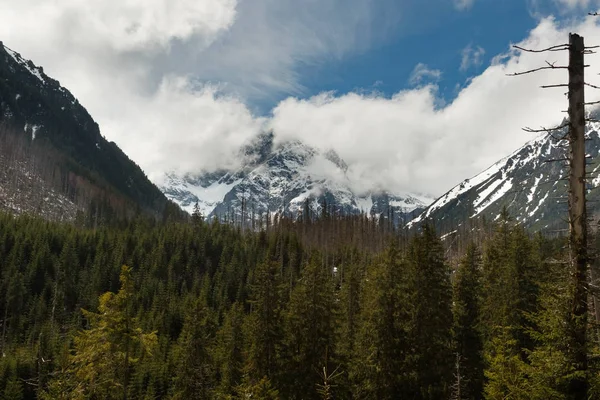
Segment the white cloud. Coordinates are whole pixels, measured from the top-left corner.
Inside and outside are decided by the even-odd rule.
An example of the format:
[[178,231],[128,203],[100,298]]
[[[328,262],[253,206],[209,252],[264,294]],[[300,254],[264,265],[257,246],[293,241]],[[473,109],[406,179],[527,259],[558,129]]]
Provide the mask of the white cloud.
[[571,8],[580,8],[589,7],[591,2],[590,0],[556,0],[556,2],[560,5],[565,6]]
[[201,169],[213,170],[219,168],[236,169],[244,160],[239,159],[237,151],[241,145],[254,137],[263,130],[264,120],[253,116],[246,106],[238,99],[221,93],[218,87],[208,86],[197,88],[192,87],[189,80],[181,77],[165,77],[154,96],[149,99],[141,98],[137,95],[124,92],[119,113],[104,128],[119,138],[121,145],[128,150],[128,155],[135,160],[143,160],[143,165],[153,181],[160,181],[165,171],[172,171],[180,173],[197,172]]
[[462,50],[461,55],[462,55],[461,64],[459,70],[464,72],[465,71],[472,67],[478,67],[482,65],[483,61],[483,57],[485,54],[485,50],[480,46],[473,46],[471,43]]
[[419,85],[427,81],[430,82],[437,82],[441,79],[442,73],[440,70],[430,68],[426,65],[422,63],[418,63],[413,70],[410,76],[409,81],[410,85]]
[[[417,64],[414,77],[417,87],[386,98],[376,93],[350,93],[339,97],[327,92],[307,99],[289,98],[279,104],[268,119],[255,117],[244,98],[281,91],[303,92],[297,76],[297,65],[317,63],[325,57],[340,58],[365,48],[383,31],[372,27],[375,0],[324,0],[307,2],[302,9],[290,0],[241,0],[234,2],[183,0],[192,9],[176,8],[162,14],[166,2],[152,1],[141,14],[132,11],[120,14],[118,10],[140,3],[109,1],[113,9],[94,14],[84,0],[59,0],[51,2],[0,0],[0,37],[6,44],[43,66],[48,74],[57,78],[78,97],[96,119],[107,138],[115,141],[156,180],[163,171],[174,169],[184,172],[196,172],[202,168],[236,165],[236,148],[265,127],[274,129],[278,140],[299,139],[325,150],[334,148],[349,165],[349,174],[359,191],[382,187],[398,191],[415,191],[440,194],[465,178],[477,173],[533,137],[521,131],[522,126],[550,125],[561,120],[566,101],[560,90],[546,91],[538,88],[541,84],[558,82],[565,77],[559,70],[511,78],[506,73],[543,66],[548,55],[512,52],[500,55],[481,74],[472,78],[451,103],[441,108],[436,87],[425,83],[439,80],[442,72]],[[580,32],[591,45],[600,42],[599,18],[590,18],[576,26],[559,26],[549,19],[543,20],[520,45],[538,49],[567,41],[568,31]],[[133,35],[121,30],[108,34],[106,29],[135,26],[140,26]],[[552,53],[549,62],[566,63],[566,53]],[[589,55],[586,63],[600,66],[600,55]],[[172,26],[171,21],[189,21],[181,26]],[[590,67],[589,83],[597,79]]]
[[100,2],[93,2],[81,0],[57,0],[50,2],[42,2],[35,0],[21,0],[17,2],[6,0],[1,0],[0,4],[3,26],[3,38],[7,40],[11,38],[20,36],[20,32],[9,32],[15,28],[28,29],[31,36],[50,44],[54,40],[61,39],[72,44],[89,45],[94,47],[107,46],[120,52],[143,50],[167,46],[172,40],[185,40],[198,35],[204,45],[208,45],[233,24],[235,16],[236,0],[180,0],[176,1],[164,0],[104,0]]
[[259,131],[264,121],[254,116],[244,101],[249,98],[260,98],[284,92],[302,93],[296,70],[299,65],[317,63],[324,58],[341,58],[352,52],[359,52],[384,36],[395,14],[382,11],[397,7],[393,1],[353,0],[325,0],[304,2],[300,8],[294,0],[106,0],[99,2],[80,0],[58,0],[47,2],[36,0],[0,0],[0,40],[44,68],[46,73],[62,82],[93,115],[107,139],[114,141],[156,180],[164,170],[196,171],[217,165],[231,166],[240,161],[235,158],[235,149]]
[[[442,108],[437,107],[437,95],[435,86],[427,86],[398,93],[390,98],[360,95],[353,93],[338,97],[326,94],[303,100],[290,98],[278,105],[270,122],[280,140],[301,138],[310,144],[325,149],[334,147],[349,165],[349,175],[360,191],[378,187],[392,188],[399,191],[416,191],[439,195],[464,179],[480,172],[533,137],[520,129],[526,126],[549,126],[563,119],[561,111],[566,108],[566,99],[560,89],[541,90],[539,85],[560,82],[566,78],[564,71],[550,71],[518,77],[506,77],[507,73],[531,69],[545,64],[547,54],[520,53],[512,50],[495,60],[481,75],[474,77],[453,102]],[[578,26],[558,27],[551,19],[542,21],[520,45],[530,48],[542,48],[567,41],[568,31],[577,31],[586,37],[589,43],[600,37],[600,29],[592,18]],[[552,61],[557,61],[557,65],[567,62],[567,53],[552,53]],[[587,63],[600,67],[600,56],[588,56]],[[595,74],[589,74],[590,83],[599,83]]]
[[464,10],[469,8],[474,4],[475,0],[453,0],[454,2],[455,8],[457,8],[459,10]]

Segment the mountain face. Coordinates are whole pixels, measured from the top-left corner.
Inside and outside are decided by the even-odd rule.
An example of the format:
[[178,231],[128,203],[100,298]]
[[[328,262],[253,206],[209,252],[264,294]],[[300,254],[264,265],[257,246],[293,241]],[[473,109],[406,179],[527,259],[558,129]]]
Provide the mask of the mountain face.
[[[506,207],[510,215],[525,226],[534,230],[552,231],[567,228],[567,183],[565,179],[568,173],[567,161],[554,161],[565,159],[568,153],[565,141],[558,143],[550,135],[544,134],[493,165],[482,173],[464,181],[433,202],[424,212],[410,223],[414,227],[426,219],[432,220],[440,232],[445,233],[451,232],[474,218],[481,216],[494,220],[498,218],[503,208]],[[595,218],[600,210],[597,202],[600,198],[600,175],[600,138],[599,134],[600,124],[591,122],[586,129],[587,172],[592,176],[588,188],[588,215]],[[563,135],[567,132],[555,132],[555,138]]]
[[333,151],[321,152],[297,141],[274,145],[272,134],[263,134],[252,143],[241,150],[240,156],[249,161],[237,171],[222,171],[180,176],[168,174],[162,189],[165,194],[187,211],[192,212],[197,201],[202,215],[229,220],[254,220],[267,214],[282,213],[294,218],[304,213],[307,205],[313,215],[322,213],[324,204],[330,214],[362,214],[394,219],[395,223],[404,223],[422,209],[432,200],[425,196],[384,192],[360,194],[351,189],[352,185],[346,174],[349,166]]
[[[0,41],[0,138],[5,146],[0,158],[3,169],[12,168],[13,185],[4,184],[0,196],[0,205],[13,210],[38,208],[58,195],[62,202],[72,203],[69,207],[84,210],[93,202],[96,206],[103,204],[118,212],[137,208],[156,215],[161,214],[168,200],[157,187],[149,181],[141,169],[123,153],[115,143],[107,141],[101,134],[98,125],[74,96],[57,81],[47,76],[42,69],[5,46]],[[14,205],[15,201],[23,201],[22,194],[35,187],[40,189],[39,197],[43,199],[34,205],[28,204]],[[42,184],[31,184],[38,181],[46,184],[47,188],[41,189]]]

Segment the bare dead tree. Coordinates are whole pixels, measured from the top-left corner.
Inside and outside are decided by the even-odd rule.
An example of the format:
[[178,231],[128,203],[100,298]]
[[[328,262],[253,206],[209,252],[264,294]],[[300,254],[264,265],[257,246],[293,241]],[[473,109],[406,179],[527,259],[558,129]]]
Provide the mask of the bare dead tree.
[[[521,51],[536,53],[563,51],[569,51],[569,66],[557,66],[553,63],[546,62],[547,65],[536,69],[510,74],[510,76],[518,76],[549,69],[567,69],[569,74],[569,83],[545,85],[541,88],[568,87],[568,120],[553,128],[542,128],[538,130],[525,128],[526,132],[545,132],[558,141],[568,141],[569,149],[569,191],[568,195],[570,263],[574,277],[569,325],[570,345],[570,361],[575,373],[571,375],[568,390],[573,399],[583,400],[588,398],[588,382],[586,377],[588,368],[587,339],[588,293],[587,271],[589,262],[587,250],[586,171],[585,136],[585,87],[598,88],[584,81],[584,55],[590,53],[593,47],[585,47],[583,38],[577,34],[570,34],[568,43],[539,50],[527,49],[517,46],[513,46]],[[557,137],[552,133],[568,128],[567,133]]]

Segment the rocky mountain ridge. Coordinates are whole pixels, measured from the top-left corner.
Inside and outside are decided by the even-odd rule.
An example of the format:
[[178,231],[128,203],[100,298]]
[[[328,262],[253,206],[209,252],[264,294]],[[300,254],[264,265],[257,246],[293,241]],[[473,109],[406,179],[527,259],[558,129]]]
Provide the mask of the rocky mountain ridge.
[[[508,156],[497,162],[481,173],[460,183],[435,201],[420,215],[411,222],[409,226],[417,226],[426,219],[432,220],[441,232],[450,232],[476,218],[483,217],[493,220],[498,218],[502,209],[506,207],[512,217],[532,230],[555,231],[567,228],[567,188],[565,179],[569,170],[564,160],[567,154],[566,141],[558,142],[553,137],[560,137],[567,132],[563,131],[552,135],[542,134]],[[588,214],[596,219],[600,210],[597,201],[600,197],[600,135],[600,123],[590,122],[586,128],[587,170],[591,177],[588,182]]]
[[[87,111],[72,94],[57,81],[45,74],[44,70],[0,42],[0,138],[5,143],[12,143],[14,148],[5,148],[2,167],[17,170],[27,168],[30,176],[43,181],[46,185],[34,185],[32,189],[44,187],[56,192],[57,196],[63,196],[78,209],[86,210],[93,204],[94,208],[122,215],[136,213],[136,209],[157,216],[161,215],[167,203],[166,197],[146,176],[139,166],[127,157],[114,142],[107,141],[101,134],[100,128]],[[8,198],[18,198],[17,184],[3,187],[1,204],[15,203]],[[23,205],[22,209],[33,208]],[[30,162],[33,156],[36,162]],[[17,149],[20,153],[15,157]]]
[[233,219],[242,218],[244,213],[247,217],[271,214],[285,214],[296,218],[308,207],[315,216],[321,213],[324,204],[330,213],[348,215],[364,214],[379,218],[393,218],[396,224],[402,224],[419,213],[432,199],[422,195],[384,192],[357,193],[347,175],[348,166],[334,150],[320,151],[297,141],[275,144],[273,134],[269,133],[260,136],[251,144],[242,148],[240,152],[248,161],[237,171],[219,171],[194,175],[189,174],[182,176],[168,174],[162,188],[167,197],[179,204],[184,209],[191,213],[197,201],[203,216]]

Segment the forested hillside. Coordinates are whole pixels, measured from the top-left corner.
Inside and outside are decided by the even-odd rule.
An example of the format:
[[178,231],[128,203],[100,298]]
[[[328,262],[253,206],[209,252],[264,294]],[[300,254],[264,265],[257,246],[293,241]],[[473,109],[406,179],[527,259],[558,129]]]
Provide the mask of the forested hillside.
[[[563,242],[530,235],[505,214],[496,225],[479,226],[477,236],[465,236],[454,249],[446,249],[429,224],[411,238],[361,217],[333,218],[326,215],[311,223],[276,221],[261,232],[243,232],[231,226],[205,222],[196,214],[189,223],[160,224],[141,217],[120,228],[84,229],[26,216],[0,215],[0,392],[5,399],[466,399],[565,399],[570,379],[570,346],[567,339],[570,280],[567,267],[562,263]],[[595,397],[600,389],[598,365],[592,362],[588,379]],[[589,355],[598,354],[596,329],[590,330]]]

